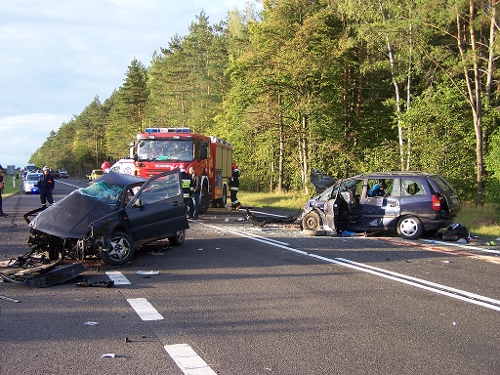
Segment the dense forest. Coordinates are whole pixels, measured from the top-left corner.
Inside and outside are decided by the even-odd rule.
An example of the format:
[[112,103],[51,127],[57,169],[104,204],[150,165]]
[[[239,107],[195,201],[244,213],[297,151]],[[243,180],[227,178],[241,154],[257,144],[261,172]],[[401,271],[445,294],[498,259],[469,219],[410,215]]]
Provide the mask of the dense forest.
[[367,171],[420,170],[442,174],[455,186],[464,200],[478,203],[500,201],[499,77],[497,62],[499,54],[497,0],[264,0],[258,13],[250,4],[244,11],[230,11],[226,19],[212,25],[203,10],[193,21],[186,36],[175,35],[160,51],[153,52],[149,67],[134,59],[129,66],[122,85],[103,101],[96,97],[76,116],[51,133],[30,159],[40,165],[67,168],[72,174],[83,175],[106,159],[112,162],[129,154],[129,144],[138,132],[148,127],[190,127],[196,132],[216,136],[232,143],[241,172],[243,189],[254,191],[309,191],[308,176],[313,168],[337,179]]

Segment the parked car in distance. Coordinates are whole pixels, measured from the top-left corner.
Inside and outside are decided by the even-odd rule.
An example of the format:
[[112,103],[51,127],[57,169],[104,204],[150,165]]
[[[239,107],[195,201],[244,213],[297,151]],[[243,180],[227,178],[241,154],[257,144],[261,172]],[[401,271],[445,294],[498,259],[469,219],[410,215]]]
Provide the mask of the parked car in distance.
[[69,176],[67,170],[63,169],[59,169],[58,172],[59,174],[59,178],[69,178]]
[[88,181],[93,181],[97,179],[104,175],[104,171],[100,169],[96,169],[92,170],[91,174],[87,176]]
[[[30,236],[27,243],[36,253],[42,253],[50,249],[50,259],[56,259],[62,256],[68,256],[74,259],[99,256],[109,265],[121,265],[131,260],[135,250],[144,244],[166,238],[172,246],[182,245],[185,239],[185,230],[189,227],[185,212],[181,174],[178,169],[156,175],[147,179],[112,172],[105,174],[89,186],[74,191],[53,205],[44,210],[39,209],[28,212],[24,216],[30,227]],[[28,217],[36,214],[31,222]]]
[[40,173],[28,173],[24,179],[22,185],[23,193],[26,194],[38,194],[39,192],[37,185],[39,179],[41,175]]
[[449,226],[461,208],[457,192],[444,178],[438,175],[424,172],[411,172],[397,171],[395,172],[379,172],[362,174],[349,178],[340,180],[307,202],[301,220],[301,227],[306,230],[332,232],[336,231],[371,232],[380,231],[393,232],[406,239],[417,239],[426,232],[435,234],[438,230]]

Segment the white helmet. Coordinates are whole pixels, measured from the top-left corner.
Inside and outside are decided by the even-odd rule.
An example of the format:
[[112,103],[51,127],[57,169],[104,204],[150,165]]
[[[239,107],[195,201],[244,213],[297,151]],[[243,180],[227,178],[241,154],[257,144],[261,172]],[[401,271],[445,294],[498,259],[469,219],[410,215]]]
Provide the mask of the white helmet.
[[43,171],[48,170],[49,170],[51,169],[47,166],[44,166],[43,169]]

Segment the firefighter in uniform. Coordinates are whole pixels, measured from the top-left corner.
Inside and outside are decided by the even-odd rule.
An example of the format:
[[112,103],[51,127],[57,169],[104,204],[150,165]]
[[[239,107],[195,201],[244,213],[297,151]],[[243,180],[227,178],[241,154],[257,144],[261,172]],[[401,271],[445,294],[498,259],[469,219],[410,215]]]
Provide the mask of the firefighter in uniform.
[[2,203],[2,193],[4,186],[4,175],[2,172],[2,167],[0,164],[0,217],[9,217],[8,215],[3,212]]
[[188,208],[189,206],[189,219],[197,220],[198,218],[201,187],[200,177],[196,173],[194,168],[190,167],[188,171],[191,176],[190,187],[190,193],[191,191]]
[[54,178],[50,173],[50,168],[47,166],[43,166],[43,175],[39,179],[37,185],[39,189],[40,194],[40,198],[42,207],[46,207],[46,202],[48,202],[50,206],[54,203],[53,196],[52,192],[55,186],[55,182]]
[[183,169],[181,169],[182,186],[183,190],[183,194],[184,202],[186,206],[186,212],[188,212],[189,208],[189,202],[191,194],[191,188],[190,190],[191,181],[191,177],[188,172],[187,172]]
[[235,163],[232,166],[232,175],[229,181],[230,191],[231,202],[231,206],[230,210],[237,210],[242,206],[237,198],[237,194],[239,190],[239,180],[240,176],[238,167]]

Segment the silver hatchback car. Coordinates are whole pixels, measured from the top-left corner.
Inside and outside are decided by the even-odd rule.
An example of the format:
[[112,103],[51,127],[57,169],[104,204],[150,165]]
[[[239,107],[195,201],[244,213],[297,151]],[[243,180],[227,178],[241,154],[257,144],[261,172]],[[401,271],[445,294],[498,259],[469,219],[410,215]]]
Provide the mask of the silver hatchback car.
[[37,186],[38,180],[41,176],[41,174],[39,173],[28,173],[23,181],[22,185],[23,193],[26,194],[38,194],[39,190]]
[[337,181],[327,189],[307,202],[300,222],[303,230],[324,231],[333,233],[342,231],[365,232],[383,231],[396,233],[404,239],[417,239],[425,233],[435,234],[440,229],[449,226],[461,208],[458,195],[454,188],[441,176],[434,174],[422,172],[414,172],[394,171],[363,174]]

